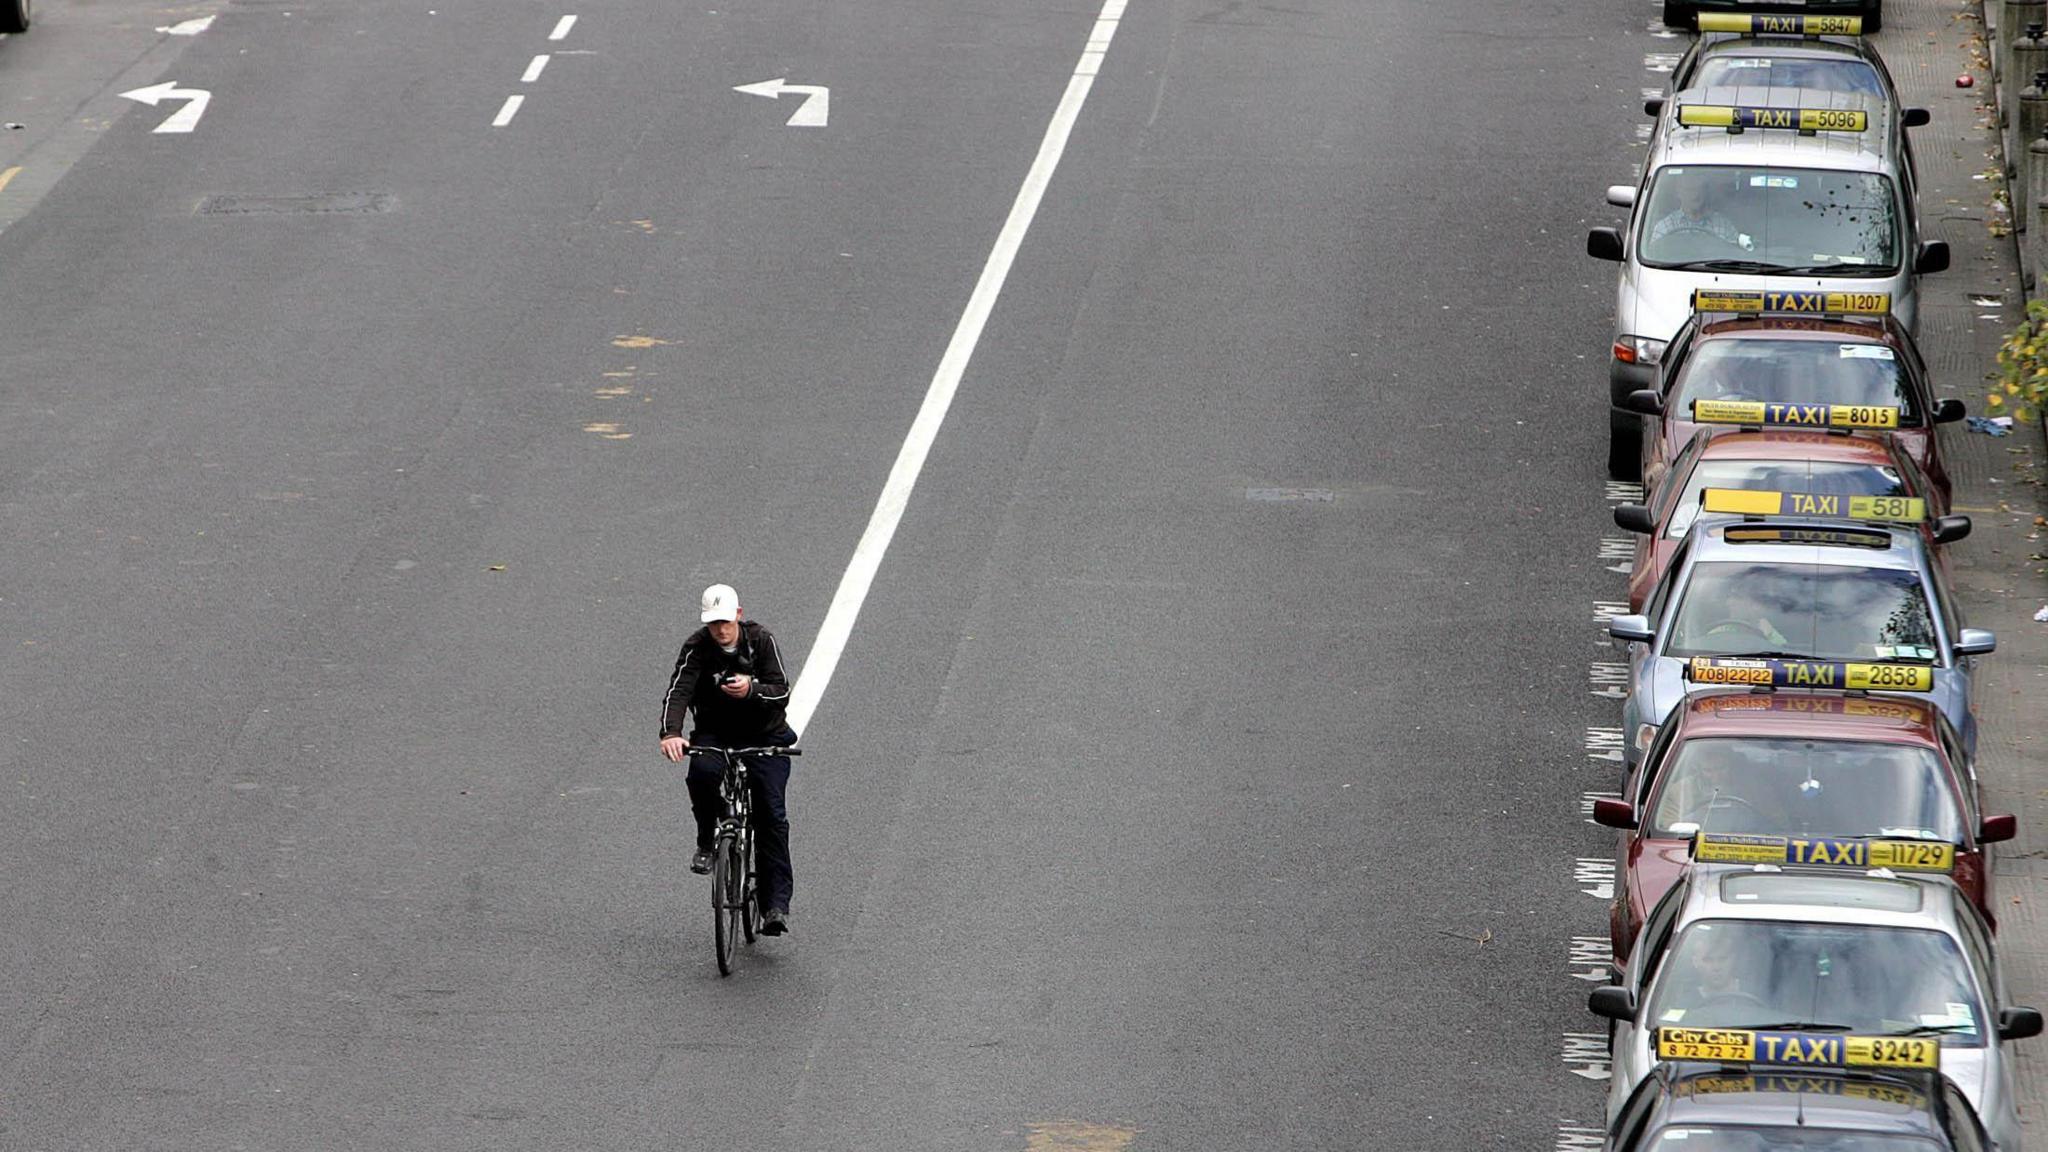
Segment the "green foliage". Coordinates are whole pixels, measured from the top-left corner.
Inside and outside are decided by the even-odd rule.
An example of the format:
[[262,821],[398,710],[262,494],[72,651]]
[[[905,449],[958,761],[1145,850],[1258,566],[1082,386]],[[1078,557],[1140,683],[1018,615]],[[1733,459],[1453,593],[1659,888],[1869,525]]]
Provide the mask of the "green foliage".
[[2009,411],[2019,420],[2030,420],[2048,399],[2048,301],[2028,301],[2024,322],[2004,337],[1997,359],[1998,370],[1986,404],[1994,411]]

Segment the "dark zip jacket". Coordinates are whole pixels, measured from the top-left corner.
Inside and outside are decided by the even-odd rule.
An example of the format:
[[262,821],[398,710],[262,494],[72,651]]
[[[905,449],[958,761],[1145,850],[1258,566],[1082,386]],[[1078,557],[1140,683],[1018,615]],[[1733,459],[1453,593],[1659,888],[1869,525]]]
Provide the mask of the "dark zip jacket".
[[[684,735],[686,712],[695,710],[695,732],[729,745],[771,742],[787,729],[786,706],[790,689],[777,643],[766,627],[743,619],[735,652],[725,653],[711,637],[707,626],[691,634],[681,648],[663,705],[662,738]],[[727,695],[718,685],[719,677],[732,673],[744,673],[754,678],[746,697],[737,699]]]

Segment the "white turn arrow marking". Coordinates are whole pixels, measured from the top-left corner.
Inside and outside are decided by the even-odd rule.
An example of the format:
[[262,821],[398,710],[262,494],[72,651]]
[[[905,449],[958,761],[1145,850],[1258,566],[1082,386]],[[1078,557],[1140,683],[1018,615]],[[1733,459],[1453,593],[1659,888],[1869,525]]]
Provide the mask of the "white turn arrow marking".
[[194,130],[210,101],[211,91],[178,87],[175,81],[166,81],[159,84],[122,93],[120,97],[138,101],[153,107],[166,99],[181,99],[188,102],[154,129],[153,133],[189,133]]
[[787,122],[787,126],[827,126],[829,110],[829,88],[824,86],[787,84],[784,77],[772,80],[734,87],[735,91],[778,99],[783,93],[804,94],[807,98]]

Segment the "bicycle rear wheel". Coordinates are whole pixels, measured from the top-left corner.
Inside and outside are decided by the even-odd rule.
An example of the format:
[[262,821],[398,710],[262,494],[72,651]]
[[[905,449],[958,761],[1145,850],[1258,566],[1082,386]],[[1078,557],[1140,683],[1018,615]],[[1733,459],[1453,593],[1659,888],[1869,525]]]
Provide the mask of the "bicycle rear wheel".
[[715,944],[718,967],[722,977],[730,975],[741,932],[741,895],[744,889],[744,863],[741,859],[737,837],[727,836],[720,839],[715,848],[713,868],[713,899]]

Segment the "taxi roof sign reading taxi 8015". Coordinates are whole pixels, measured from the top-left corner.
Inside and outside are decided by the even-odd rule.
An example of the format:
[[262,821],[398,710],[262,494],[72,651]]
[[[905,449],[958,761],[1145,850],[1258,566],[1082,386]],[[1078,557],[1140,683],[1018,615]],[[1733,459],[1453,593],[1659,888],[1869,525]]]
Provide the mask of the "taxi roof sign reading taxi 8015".
[[1939,1040],[1931,1037],[1880,1036],[1731,1029],[1684,1028],[1665,1026],[1656,1029],[1656,1053],[1659,1059],[1838,1068],[1856,1067],[1930,1069],[1939,1067]]
[[1893,663],[1824,661],[1774,658],[1694,656],[1683,665],[1683,677],[1694,684],[1739,685],[1753,687],[1827,689],[1861,691],[1927,692],[1933,689],[1933,670],[1929,665]]
[[1859,16],[1826,15],[1709,13],[1703,12],[1696,15],[1698,31],[1758,35],[1772,34],[1809,36],[1830,35],[1860,36],[1863,32],[1863,18]]
[[1799,315],[1887,315],[1891,309],[1891,295],[1886,292],[1864,292],[1801,290],[1794,291],[1723,289],[1695,289],[1692,299],[1693,311],[1700,312],[1755,314],[1780,313]]
[[1901,409],[1896,406],[1740,401],[1700,399],[1692,403],[1692,420],[1696,423],[1759,426],[1893,430],[1900,426]]
[[1706,863],[1833,866],[1863,869],[1887,869],[1947,873],[1954,871],[1955,845],[1943,841],[1843,838],[1798,838],[1781,836],[1702,833],[1696,834],[1690,850],[1694,861]]
[[1708,487],[1701,490],[1701,507],[1705,513],[1763,516],[1814,516],[1839,519],[1899,523],[1917,523],[1927,519],[1926,500],[1917,497],[1824,494]]
[[1814,134],[1822,131],[1859,133],[1868,130],[1868,115],[1863,110],[1725,105],[1681,104],[1677,111],[1678,124],[1689,127],[1721,127],[1735,133],[1751,128],[1795,130],[1803,134]]

